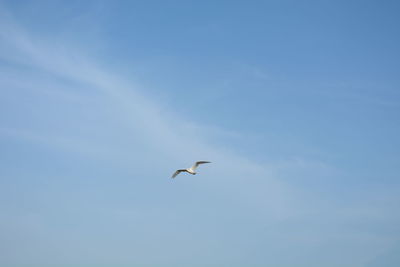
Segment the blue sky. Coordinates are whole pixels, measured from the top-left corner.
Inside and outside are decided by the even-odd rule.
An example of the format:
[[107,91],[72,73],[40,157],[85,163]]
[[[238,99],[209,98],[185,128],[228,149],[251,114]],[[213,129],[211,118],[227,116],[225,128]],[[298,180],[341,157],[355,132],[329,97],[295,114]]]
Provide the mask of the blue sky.
[[[195,1],[65,1],[0,1],[0,265],[13,267],[28,266],[286,266],[361,266],[365,267],[400,266],[400,155],[398,151],[400,146],[400,55],[399,4],[395,1]],[[209,160],[214,163],[200,168],[197,176],[181,175],[174,180],[169,178],[175,169],[190,166],[194,160]]]

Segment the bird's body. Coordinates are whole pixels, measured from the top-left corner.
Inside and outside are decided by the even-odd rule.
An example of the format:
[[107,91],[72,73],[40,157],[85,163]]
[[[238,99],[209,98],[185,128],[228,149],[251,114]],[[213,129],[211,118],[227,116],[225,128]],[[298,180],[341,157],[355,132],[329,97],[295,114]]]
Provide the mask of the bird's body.
[[187,171],[186,172],[190,173],[190,174],[194,175],[197,173],[195,171],[190,168],[189,168],[185,170]]
[[175,178],[178,174],[182,172],[186,172],[191,174],[194,175],[196,174],[196,171],[197,167],[201,164],[210,163],[212,162],[206,161],[197,161],[192,167],[185,169],[179,169],[173,174],[171,178]]

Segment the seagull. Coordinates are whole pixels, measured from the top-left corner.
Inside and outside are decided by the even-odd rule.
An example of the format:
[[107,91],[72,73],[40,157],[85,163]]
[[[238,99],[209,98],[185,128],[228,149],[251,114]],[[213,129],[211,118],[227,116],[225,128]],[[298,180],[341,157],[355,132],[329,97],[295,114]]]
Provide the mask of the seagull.
[[196,173],[195,171],[200,164],[210,163],[212,162],[206,161],[197,161],[192,167],[185,169],[179,169],[173,174],[171,178],[175,178],[179,173],[183,172],[187,172],[193,175],[197,174]]

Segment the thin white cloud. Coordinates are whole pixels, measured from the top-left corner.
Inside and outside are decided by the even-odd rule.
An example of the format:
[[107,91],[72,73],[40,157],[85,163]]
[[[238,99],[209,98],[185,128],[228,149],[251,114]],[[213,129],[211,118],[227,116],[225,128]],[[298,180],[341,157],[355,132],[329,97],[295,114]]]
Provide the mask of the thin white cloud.
[[[158,150],[173,160],[170,164],[174,166],[179,163],[184,164],[190,164],[193,159],[202,158],[212,160],[216,162],[217,173],[224,177],[229,177],[233,180],[238,179],[239,184],[252,181],[252,177],[262,175],[263,179],[256,181],[263,183],[268,189],[265,198],[270,200],[268,206],[276,206],[280,208],[273,208],[276,212],[281,213],[283,208],[282,203],[285,194],[279,194],[286,188],[283,184],[271,176],[266,168],[247,159],[228,152],[222,148],[211,146],[200,136],[187,128],[187,125],[197,125],[193,122],[189,123],[172,112],[158,107],[158,103],[154,103],[144,96],[137,87],[108,71],[101,69],[80,53],[55,44],[50,45],[39,38],[34,38],[14,23],[3,18],[0,30],[0,35],[10,46],[12,51],[3,51],[0,55],[21,65],[34,66],[42,71],[70,81],[83,88],[87,87],[94,88],[100,96],[102,103],[112,106],[113,116],[124,123],[129,132],[140,133],[140,138],[145,139],[145,143],[154,151]],[[29,129],[14,129],[15,136],[22,137],[53,144],[59,147],[80,148],[84,147],[85,140],[68,139],[64,136],[57,137],[44,132],[36,133]],[[42,85],[48,81],[36,80],[32,90],[43,91]],[[65,85],[56,83],[51,85],[47,84],[44,90],[49,91],[52,85],[56,92]],[[264,193],[260,192],[256,198],[258,202]],[[258,194],[248,192],[249,196]],[[8,133],[13,132],[7,128]],[[161,159],[154,158],[156,162]],[[98,149],[93,149],[96,154]]]

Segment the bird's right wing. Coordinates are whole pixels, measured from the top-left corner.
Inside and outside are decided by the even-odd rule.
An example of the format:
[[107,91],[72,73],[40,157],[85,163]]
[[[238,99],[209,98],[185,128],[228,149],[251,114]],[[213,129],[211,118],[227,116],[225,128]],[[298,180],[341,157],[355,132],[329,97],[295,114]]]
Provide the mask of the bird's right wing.
[[186,171],[187,170],[181,169],[179,170],[178,170],[173,174],[171,178],[175,178],[179,173]]
[[212,162],[206,161],[197,161],[191,168],[192,170],[196,170],[196,168],[201,164],[210,163]]

